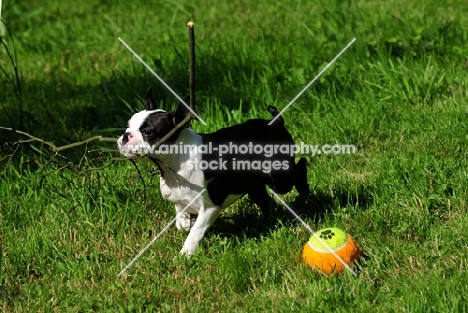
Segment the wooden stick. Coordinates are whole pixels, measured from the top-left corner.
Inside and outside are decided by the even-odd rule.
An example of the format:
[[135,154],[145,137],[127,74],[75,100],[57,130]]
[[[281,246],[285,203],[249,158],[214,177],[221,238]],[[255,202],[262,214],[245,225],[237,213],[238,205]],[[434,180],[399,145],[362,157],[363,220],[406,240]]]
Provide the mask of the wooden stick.
[[25,141],[19,140],[18,143],[26,142],[30,142],[31,140],[39,142],[46,145],[54,152],[58,152],[72,148],[87,144],[93,141],[110,142],[117,143],[117,138],[112,138],[100,136],[96,136],[92,137],[80,142],[77,142],[57,147],[54,143],[50,142],[44,140],[29,134],[29,133],[22,131],[6,127],[0,126],[0,129],[11,131],[21,135],[27,136],[32,139]]
[[191,115],[189,115],[191,114],[187,115],[183,121],[182,121],[177,125],[167,134],[159,141],[153,146],[154,148],[155,149],[156,149],[162,144],[170,138],[177,130],[181,128],[190,121]]
[[[197,112],[195,110],[195,42],[194,27],[194,23],[190,21],[187,25],[188,25],[189,37],[189,76],[190,98],[190,107],[193,111]],[[191,112],[190,114],[191,118],[193,118],[193,114]]]
[[[14,132],[18,134],[26,136],[30,138],[30,140],[19,140],[18,143],[23,143],[27,142],[36,141],[41,143],[49,147],[53,152],[57,153],[61,151],[87,144],[94,141],[109,142],[116,143],[118,138],[112,138],[100,136],[96,136],[92,137],[80,142],[77,142],[57,147],[54,143],[46,141],[40,138],[34,136],[26,132],[18,130],[11,128],[0,126],[0,130],[1,129]],[[154,149],[156,149],[174,134],[177,130],[181,128],[190,121],[190,115],[187,115],[183,121],[182,121],[173,129],[159,141],[154,145]]]

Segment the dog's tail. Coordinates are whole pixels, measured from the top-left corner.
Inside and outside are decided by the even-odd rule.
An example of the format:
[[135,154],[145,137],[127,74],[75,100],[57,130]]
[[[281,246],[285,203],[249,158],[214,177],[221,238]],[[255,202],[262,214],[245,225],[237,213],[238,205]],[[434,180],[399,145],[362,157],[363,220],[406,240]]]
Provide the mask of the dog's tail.
[[274,124],[278,123],[284,126],[284,120],[282,116],[278,116],[279,114],[279,113],[276,107],[270,105],[267,109],[269,111],[273,118],[275,118],[277,116],[279,117],[275,120]]

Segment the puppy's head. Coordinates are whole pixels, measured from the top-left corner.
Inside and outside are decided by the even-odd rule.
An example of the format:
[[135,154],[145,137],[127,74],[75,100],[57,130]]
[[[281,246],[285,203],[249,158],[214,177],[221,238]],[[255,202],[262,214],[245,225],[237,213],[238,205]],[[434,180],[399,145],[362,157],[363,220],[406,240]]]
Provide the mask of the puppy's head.
[[[128,123],[126,131],[118,140],[119,150],[126,156],[132,158],[137,158],[143,155],[147,154],[148,148],[158,142],[181,122],[183,121],[190,112],[186,105],[179,103],[173,112],[168,112],[158,109],[152,96],[151,87],[147,89],[145,110],[134,114]],[[188,95],[183,101],[189,105],[190,99]],[[182,127],[185,128],[190,124],[188,123]],[[177,136],[177,132],[170,138]]]

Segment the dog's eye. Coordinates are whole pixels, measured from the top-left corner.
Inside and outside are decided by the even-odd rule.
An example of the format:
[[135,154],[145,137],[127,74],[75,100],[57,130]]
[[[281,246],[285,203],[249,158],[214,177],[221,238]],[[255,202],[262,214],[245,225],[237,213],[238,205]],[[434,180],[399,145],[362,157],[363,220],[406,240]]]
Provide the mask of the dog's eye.
[[147,129],[143,129],[142,131],[141,129],[141,133],[146,136],[151,135],[151,131]]

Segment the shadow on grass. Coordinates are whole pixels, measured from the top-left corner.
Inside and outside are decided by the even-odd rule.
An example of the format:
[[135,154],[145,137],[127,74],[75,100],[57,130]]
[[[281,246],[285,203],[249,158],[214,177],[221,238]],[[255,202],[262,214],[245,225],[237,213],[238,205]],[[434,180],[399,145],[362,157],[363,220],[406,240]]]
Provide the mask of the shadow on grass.
[[[162,109],[173,111],[179,101],[149,72],[135,60],[128,72],[111,72],[98,78],[94,75],[89,79],[97,82],[86,84],[75,83],[82,80],[58,67],[52,69],[49,75],[39,74],[45,79],[29,80],[19,79],[22,96],[22,111],[20,107],[20,98],[11,84],[0,90],[0,98],[4,100],[4,105],[0,107],[0,126],[20,129],[19,121],[24,120],[22,130],[48,141],[53,141],[57,144],[65,144],[95,135],[99,135],[104,130],[115,136],[120,135],[120,131],[108,132],[113,128],[124,128],[132,114],[143,108],[143,99],[148,87],[153,86],[153,96]],[[256,63],[245,60],[238,65],[213,55],[199,56],[196,80],[197,86],[197,109],[202,115],[205,110],[204,103],[214,98],[228,108],[238,108],[240,103],[250,103],[252,96],[242,90],[236,89],[235,85],[247,86],[253,82],[245,73],[253,73],[255,83],[261,81],[262,76]],[[157,60],[153,60],[153,64],[149,63],[154,70],[161,75],[167,84],[182,98],[189,93],[189,77],[185,63],[174,64],[169,71],[157,65]],[[0,138],[7,140],[18,138],[15,134],[0,130]],[[235,84],[231,82],[232,77],[239,77]]]
[[[227,237],[234,237],[232,236],[255,238],[262,236],[267,235],[278,226],[285,225],[290,225],[300,223],[287,208],[283,208],[280,203],[277,208],[271,208],[270,214],[262,214],[258,207],[249,200],[243,200],[239,206],[245,209],[230,216],[223,216],[218,219],[213,226],[210,231]],[[312,229],[315,230],[314,224],[322,219],[328,214],[340,208],[353,206],[356,210],[366,210],[372,201],[372,195],[365,190],[361,190],[358,194],[351,194],[345,190],[341,190],[332,195],[320,192],[313,193],[307,196],[299,196],[292,202],[286,202],[288,206],[296,212],[302,219],[306,219]]]
[[[0,99],[4,99],[0,111],[0,126],[24,131],[47,142],[51,142],[58,146],[79,142],[98,135],[117,139],[123,132],[130,117],[144,107],[144,96],[148,87],[153,86],[153,95],[161,109],[172,111],[179,101],[145,68],[137,61],[132,61],[131,68],[124,72],[113,71],[109,73],[99,74],[100,78],[93,73],[89,83],[79,84],[83,79],[70,72],[64,72],[62,67],[52,68],[49,74],[38,73],[43,79],[18,79],[21,86],[21,97],[17,94],[18,89],[10,85],[0,89]],[[225,83],[232,77],[245,77],[244,73],[258,73],[255,63],[246,60],[240,64],[235,64],[219,57],[209,55],[198,57],[196,101],[197,111],[202,116],[209,109],[205,103],[216,101],[226,108],[238,108],[240,103],[250,102],[249,95],[233,88],[232,84]],[[40,163],[47,162],[42,151],[45,146],[35,141],[21,144],[18,150],[13,143],[29,138],[11,131],[0,129],[0,158],[14,154],[12,159],[7,158],[9,164],[20,164],[25,158],[35,164],[38,158]],[[189,77],[185,63],[179,62],[169,69],[163,69],[154,59],[151,66],[179,96],[183,97],[189,93]],[[81,146],[61,152],[65,157],[75,163],[79,162],[83,155],[84,147]],[[100,148],[108,150],[118,150],[114,143],[100,143],[96,141],[90,145],[90,149]],[[108,158],[120,155],[116,152]],[[256,79],[260,80],[261,74],[256,75]],[[240,85],[249,84],[241,80]]]

